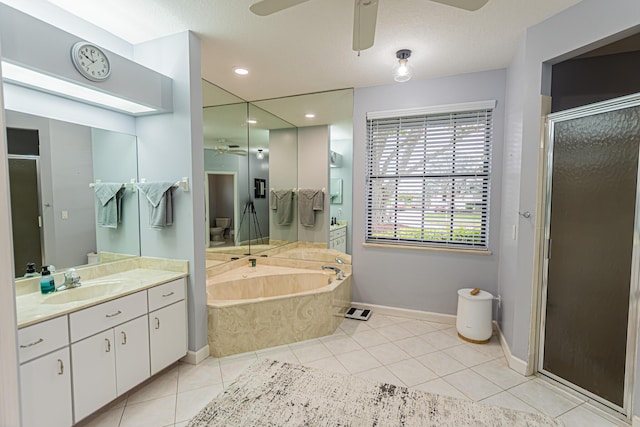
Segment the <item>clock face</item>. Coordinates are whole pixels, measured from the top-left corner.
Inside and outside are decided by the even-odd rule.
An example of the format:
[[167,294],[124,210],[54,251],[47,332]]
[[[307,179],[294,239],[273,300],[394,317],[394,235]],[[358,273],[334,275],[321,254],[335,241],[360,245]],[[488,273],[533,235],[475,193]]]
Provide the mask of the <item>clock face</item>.
[[103,51],[94,45],[83,42],[77,42],[72,49],[72,59],[75,66],[80,73],[89,80],[96,81],[101,81],[108,78],[111,70],[109,60]]

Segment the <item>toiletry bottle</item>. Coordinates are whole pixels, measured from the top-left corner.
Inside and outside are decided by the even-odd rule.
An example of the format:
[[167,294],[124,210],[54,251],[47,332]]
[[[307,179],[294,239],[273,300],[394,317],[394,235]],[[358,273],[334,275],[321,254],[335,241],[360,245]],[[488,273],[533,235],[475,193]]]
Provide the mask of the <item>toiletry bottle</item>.
[[27,264],[26,272],[24,275],[25,278],[33,277],[37,277],[39,275],[35,269],[35,263],[30,263],[32,262],[28,263]]
[[43,266],[40,281],[40,289],[42,294],[47,294],[56,291],[54,279],[49,270],[47,266]]

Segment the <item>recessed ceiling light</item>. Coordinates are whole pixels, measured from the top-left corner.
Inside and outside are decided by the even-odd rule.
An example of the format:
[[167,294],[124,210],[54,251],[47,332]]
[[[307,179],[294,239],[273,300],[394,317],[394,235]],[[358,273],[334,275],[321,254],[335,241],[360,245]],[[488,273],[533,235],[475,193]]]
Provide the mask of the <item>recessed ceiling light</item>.
[[253,119],[249,119],[248,118],[247,123],[252,124],[256,124],[257,122],[257,120]]
[[234,70],[235,73],[239,75],[246,75],[249,73],[248,69],[241,67],[235,67]]
[[308,113],[304,115],[306,116],[304,117],[309,118],[315,118],[315,114],[311,113]]

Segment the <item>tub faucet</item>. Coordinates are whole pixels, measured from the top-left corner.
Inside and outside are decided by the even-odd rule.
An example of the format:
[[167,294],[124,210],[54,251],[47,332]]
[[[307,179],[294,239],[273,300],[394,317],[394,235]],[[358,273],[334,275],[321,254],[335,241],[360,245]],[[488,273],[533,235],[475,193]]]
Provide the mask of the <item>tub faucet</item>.
[[336,273],[336,279],[340,280],[345,278],[344,273],[340,268],[334,266],[326,265],[325,265],[321,267],[324,271],[325,269],[332,270]]
[[79,274],[77,273],[75,269],[70,269],[64,273],[65,280],[63,284],[57,287],[56,290],[59,291],[75,288],[81,286],[80,282],[81,278]]
[[345,264],[345,262],[339,257],[335,257],[335,261],[340,264]]

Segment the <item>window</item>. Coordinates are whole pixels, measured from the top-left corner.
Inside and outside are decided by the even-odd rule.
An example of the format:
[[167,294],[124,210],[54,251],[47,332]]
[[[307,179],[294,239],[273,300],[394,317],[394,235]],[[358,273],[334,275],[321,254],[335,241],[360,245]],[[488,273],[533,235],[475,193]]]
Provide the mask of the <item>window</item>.
[[372,113],[367,113],[367,152],[366,201],[367,218],[366,243],[377,243],[487,250],[489,227],[490,164],[492,134],[492,115],[495,101],[445,106],[425,109]]

